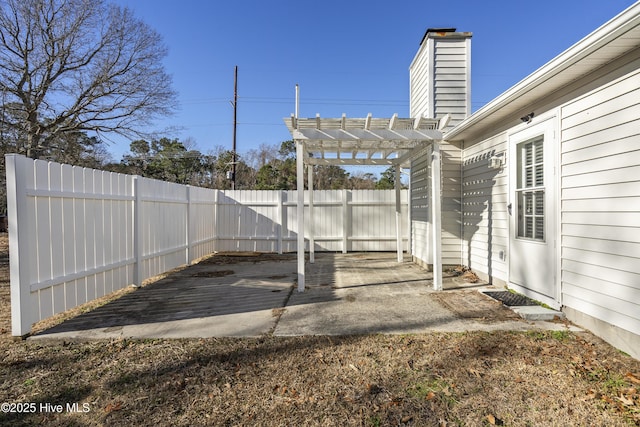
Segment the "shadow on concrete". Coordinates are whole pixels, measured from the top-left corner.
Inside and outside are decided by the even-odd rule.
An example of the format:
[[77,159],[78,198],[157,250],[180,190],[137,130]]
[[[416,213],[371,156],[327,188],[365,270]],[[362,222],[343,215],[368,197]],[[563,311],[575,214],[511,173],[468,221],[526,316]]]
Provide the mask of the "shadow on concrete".
[[[263,322],[277,317],[272,310],[284,307],[294,287],[297,275],[295,258],[289,254],[280,255],[272,254],[265,258],[257,254],[242,256],[222,255],[185,268],[149,285],[140,288],[98,308],[68,320],[34,336],[52,336],[56,334],[90,330],[101,330],[107,333],[114,333],[126,326],[176,322],[199,319],[209,319],[211,328],[217,327],[217,318],[261,313]],[[243,334],[242,322],[247,323],[246,317],[243,321],[232,321],[238,334]],[[246,331],[254,331],[249,326]],[[253,320],[258,321],[256,314]]]
[[[432,274],[412,262],[397,262],[396,253],[317,253],[314,264],[306,263],[306,292],[296,291],[296,259],[290,255],[269,255],[264,261],[257,257],[239,257],[216,262],[214,258],[174,273],[159,281],[141,288],[105,305],[64,322],[37,335],[38,337],[71,338],[155,337],[160,338],[230,336],[258,336],[270,333],[283,336],[314,335],[342,335],[380,333],[409,333],[433,330],[464,330],[465,326],[459,316],[432,298]],[[446,287],[462,288],[464,284],[447,279]]]
[[[82,330],[120,327],[130,325],[155,323],[229,315],[244,312],[254,312],[282,307],[291,289],[294,279],[292,264],[285,262],[272,264],[278,265],[277,279],[268,279],[269,275],[275,278],[276,274],[261,274],[260,269],[264,263],[226,265],[222,266],[208,265],[196,265],[170,275],[166,278],[127,294],[112,302],[76,317],[39,334],[43,335]],[[220,277],[203,277],[203,273],[217,271],[234,272]]]

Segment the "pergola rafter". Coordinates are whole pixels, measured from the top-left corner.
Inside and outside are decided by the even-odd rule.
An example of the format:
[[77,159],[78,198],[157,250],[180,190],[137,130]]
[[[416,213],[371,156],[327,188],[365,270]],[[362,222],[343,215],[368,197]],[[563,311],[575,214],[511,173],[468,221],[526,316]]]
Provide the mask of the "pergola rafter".
[[309,164],[362,165],[398,165],[398,159],[402,159],[407,164],[408,155],[412,150],[442,139],[442,134],[437,128],[440,120],[421,118],[398,118],[396,114],[390,118],[373,118],[370,114],[365,118],[347,118],[345,114],[340,118],[322,118],[318,115],[314,118],[291,118],[285,121],[295,141],[303,141],[305,162]]
[[[432,146],[432,181],[437,183],[433,189],[434,236],[439,236],[440,218],[440,172],[439,143],[442,139],[442,129],[447,118],[440,119],[418,118],[399,118],[396,113],[390,118],[375,118],[370,114],[364,118],[349,118],[344,114],[339,118],[321,118],[318,113],[315,118],[298,118],[293,115],[284,120],[296,144],[297,162],[297,181],[298,249],[298,291],[305,291],[304,262],[304,164],[315,165],[364,166],[369,165],[396,166],[396,225],[398,260],[402,262],[402,238],[400,228],[400,167],[408,167],[413,152]],[[434,238],[434,288],[441,288],[441,258],[440,243]],[[313,219],[313,172],[309,167],[308,180],[310,193],[309,202],[309,216]],[[310,233],[310,262],[314,262],[314,232],[311,226]]]

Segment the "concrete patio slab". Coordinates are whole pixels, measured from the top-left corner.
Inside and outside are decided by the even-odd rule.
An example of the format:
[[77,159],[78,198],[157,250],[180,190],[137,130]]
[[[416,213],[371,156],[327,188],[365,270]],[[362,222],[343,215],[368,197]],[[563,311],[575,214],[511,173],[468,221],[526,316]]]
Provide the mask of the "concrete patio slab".
[[[562,329],[564,325],[547,322],[525,322],[518,315],[476,290],[488,288],[485,283],[477,284],[468,283],[458,277],[446,278],[443,293],[433,291],[431,273],[411,262],[398,263],[393,256],[385,253],[356,253],[352,254],[322,254],[314,264],[307,264],[307,289],[304,293],[293,292],[273,334],[281,336],[388,333],[393,334],[435,332],[457,332],[475,330],[527,330],[536,328],[551,329]],[[450,295],[455,308],[443,302],[439,295]]]
[[164,279],[131,292],[112,302],[74,318],[30,338],[63,338],[86,339],[132,337],[139,338],[171,338],[259,336],[273,331],[278,315],[274,310],[283,307],[293,287],[296,274],[296,263],[293,257],[284,257],[262,263],[248,257],[234,257],[221,263],[204,261],[171,274]]
[[432,274],[412,262],[397,262],[395,253],[362,253],[342,254],[316,253],[315,264],[306,264],[307,290],[301,294],[295,289],[296,261],[292,255],[214,257],[174,273],[156,283],[143,287],[99,308],[71,319],[29,339],[50,338],[67,339],[239,337],[255,337],[271,333],[278,336],[369,334],[374,333],[400,334],[439,331],[559,329],[565,325],[548,322],[529,322],[517,317],[502,315],[497,306],[487,303],[490,298],[476,291],[480,285],[467,283],[458,277],[445,279],[445,292],[437,293],[432,290]]

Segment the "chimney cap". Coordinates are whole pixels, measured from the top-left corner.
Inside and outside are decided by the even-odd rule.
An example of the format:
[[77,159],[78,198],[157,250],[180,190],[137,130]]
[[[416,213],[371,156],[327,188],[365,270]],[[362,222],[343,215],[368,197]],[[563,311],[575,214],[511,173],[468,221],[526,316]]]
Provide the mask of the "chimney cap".
[[420,42],[421,46],[427,38],[431,35],[434,37],[453,37],[464,38],[471,37],[473,33],[467,32],[455,32],[457,31],[455,27],[431,27],[433,28],[428,28],[426,32]]
[[426,32],[427,33],[445,33],[456,32],[456,28],[454,27],[435,27],[431,28],[428,28]]

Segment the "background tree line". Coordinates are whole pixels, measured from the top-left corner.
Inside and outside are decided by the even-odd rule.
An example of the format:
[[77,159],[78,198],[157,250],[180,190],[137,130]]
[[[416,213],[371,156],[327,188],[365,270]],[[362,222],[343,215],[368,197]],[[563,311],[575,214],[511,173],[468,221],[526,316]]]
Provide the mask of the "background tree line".
[[[232,151],[219,146],[205,154],[193,148],[195,144],[191,141],[182,142],[177,139],[163,138],[151,141],[137,140],[131,143],[129,153],[125,154],[119,163],[109,163],[104,165],[104,169],[178,183],[218,189],[229,189],[231,184],[227,174],[231,171],[233,155]],[[276,145],[261,144],[258,148],[236,156],[236,189],[271,190],[292,190],[297,188],[296,154],[295,145],[291,139]],[[356,173],[352,175],[340,166],[330,165],[307,166],[314,168],[314,189],[394,189],[395,175],[393,167],[388,168],[379,179],[372,173]]]

